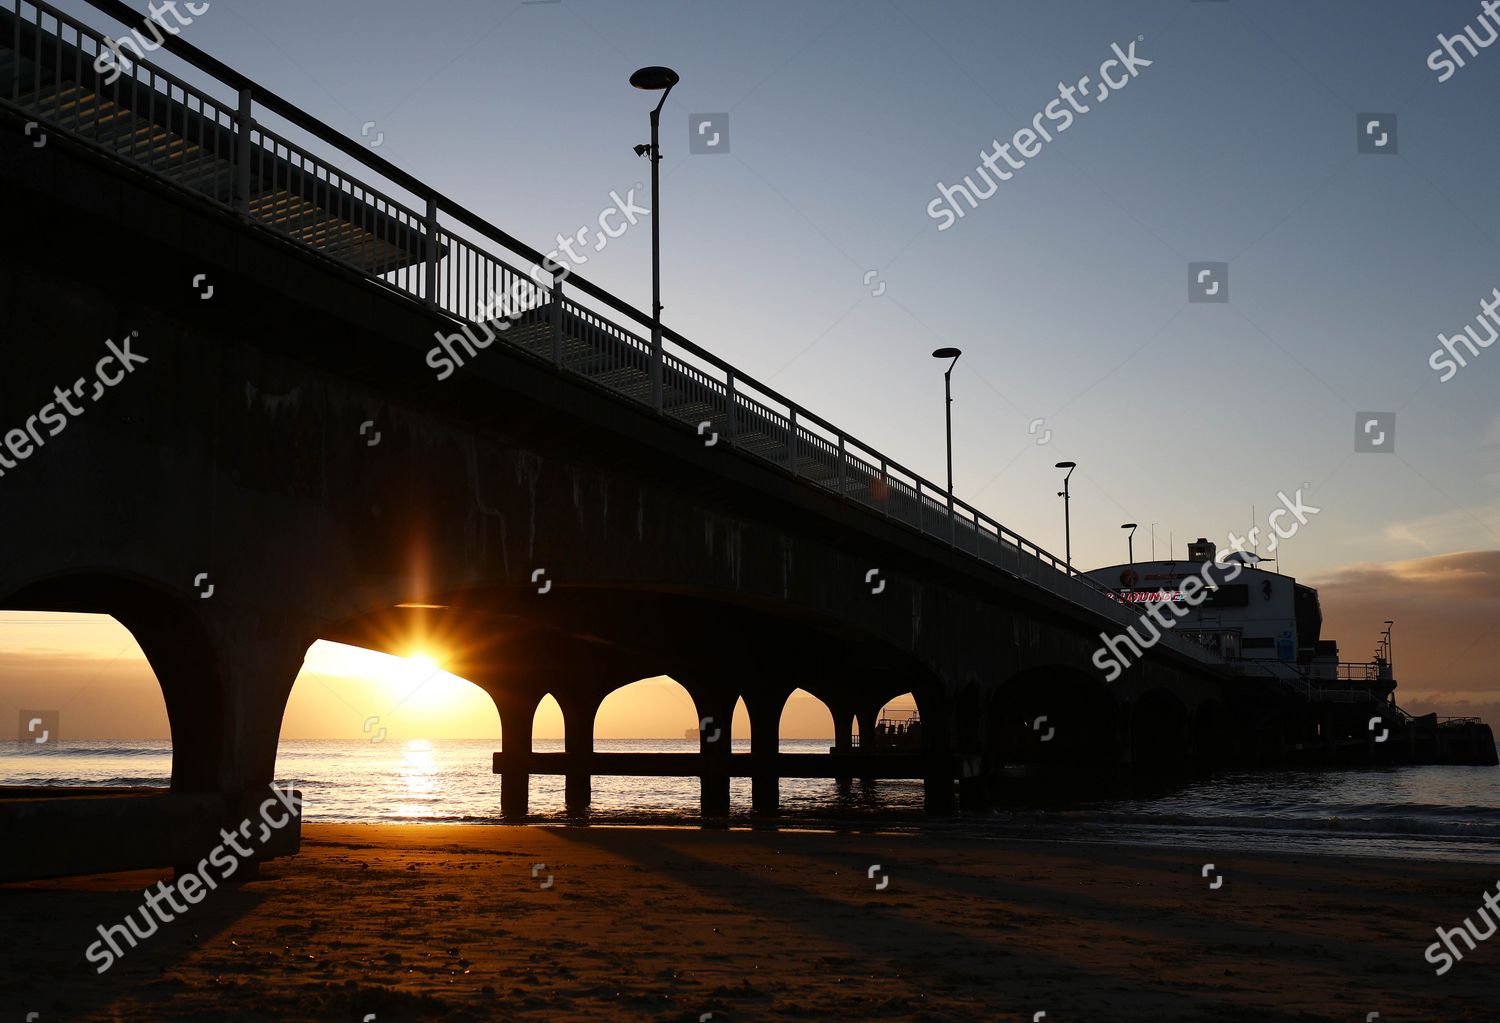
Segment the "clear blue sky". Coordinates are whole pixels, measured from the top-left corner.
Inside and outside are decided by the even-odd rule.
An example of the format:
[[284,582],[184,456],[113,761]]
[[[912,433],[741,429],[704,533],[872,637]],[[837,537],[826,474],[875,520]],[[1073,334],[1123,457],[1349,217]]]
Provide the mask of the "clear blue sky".
[[[1016,531],[1062,552],[1057,460],[1074,459],[1074,561],[1084,567],[1124,560],[1120,522],[1138,520],[1137,555],[1156,545],[1239,530],[1305,482],[1320,512],[1284,550],[1283,570],[1312,578],[1345,565],[1497,547],[1498,347],[1442,385],[1427,363],[1437,333],[1461,330],[1500,279],[1500,190],[1496,190],[1498,45],[1441,85],[1426,63],[1438,33],[1458,34],[1481,13],[1469,0],[1134,0],[918,3],[913,0],[632,0],[361,2],[357,0],[217,0],[184,34],[192,42],[357,138],[368,120],[385,136],[380,153],[543,250],[598,216],[609,192],[647,181],[648,165],[630,150],[646,138],[650,98],[625,83],[636,66],[665,62],[683,75],[664,112],[664,299],[668,324],[935,481],[943,475],[942,370],[927,354],[941,344],[965,349],[954,378],[957,490]],[[1153,66],[1075,123],[954,228],[940,233],[924,211],[937,183],[973,174],[981,150],[1027,126],[1057,92],[1132,41]],[[650,232],[643,223],[580,269],[644,309],[648,307]],[[1396,455],[1353,454],[1356,411],[1397,412]],[[1231,302],[1188,304],[1187,262],[1228,261]],[[1356,153],[1356,114],[1395,112],[1399,152],[1393,156]],[[688,154],[689,114],[728,112],[728,154]],[[872,269],[887,288],[878,298],[862,281]]]

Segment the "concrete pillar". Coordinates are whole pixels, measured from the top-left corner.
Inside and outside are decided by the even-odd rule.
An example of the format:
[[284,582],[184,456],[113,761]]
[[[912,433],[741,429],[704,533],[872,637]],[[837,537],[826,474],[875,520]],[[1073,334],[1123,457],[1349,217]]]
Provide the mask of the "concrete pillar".
[[986,810],[991,806],[990,790],[991,780],[982,776],[961,777],[958,784],[959,792],[959,808],[966,813]]
[[756,766],[752,779],[752,810],[759,815],[771,816],[779,813],[779,773],[775,765],[775,759],[779,752],[779,735],[780,721],[789,692],[760,692],[752,691],[744,695],[751,725],[751,750]]
[[694,686],[690,691],[699,717],[699,736],[702,761],[700,808],[703,818],[724,818],[730,814],[730,759],[732,752],[732,717],[737,696],[735,692]]
[[[859,728],[860,740],[859,752],[866,753],[874,751],[874,738],[877,723],[883,705],[870,706],[866,705],[859,708],[856,713]],[[874,779],[865,777],[860,780],[865,787],[874,784]]]
[[[853,753],[852,726],[855,711],[847,704],[830,702],[829,706],[833,717],[834,727],[834,740],[833,751],[835,755]],[[835,778],[841,793],[845,793],[851,784],[852,776],[846,773],[838,773]]]
[[956,810],[953,764],[955,754],[953,716],[950,706],[930,696],[926,701],[918,700],[922,720],[923,754],[928,760],[924,776],[924,811],[936,815],[950,815]]
[[[501,718],[501,754],[529,754],[532,750],[535,714],[540,697],[527,694],[490,692]],[[529,773],[524,770],[501,770],[501,816],[508,820],[524,820],[529,814]]]
[[601,699],[590,692],[565,692],[556,694],[564,716],[565,751],[568,757],[565,779],[565,810],[570,817],[586,817],[591,801],[591,763],[595,720]]
[[[316,632],[303,632],[296,623],[259,616],[215,620],[210,628],[186,613],[172,622],[155,621],[135,633],[162,687],[170,724],[173,748],[172,789],[174,793],[212,793],[222,797],[220,827],[232,829],[257,815],[275,777],[280,729],[287,699]],[[237,871],[236,884],[257,877],[259,855]],[[129,627],[129,613],[115,613]],[[184,856],[183,864],[190,866],[195,860]],[[295,789],[298,779],[288,778]]]
[[[260,621],[232,624],[204,651],[185,638],[175,652],[156,635],[136,634],[161,685],[169,719],[173,747],[172,790],[176,792],[213,792],[259,805],[274,776],[279,735],[286,702],[312,640],[290,628]],[[205,645],[211,641],[195,627],[191,629]]]

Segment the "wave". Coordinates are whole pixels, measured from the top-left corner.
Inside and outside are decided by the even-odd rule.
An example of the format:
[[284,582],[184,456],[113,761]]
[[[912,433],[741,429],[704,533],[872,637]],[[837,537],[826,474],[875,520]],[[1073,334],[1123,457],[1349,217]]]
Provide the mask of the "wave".
[[14,741],[13,745],[17,756],[26,757],[49,757],[56,758],[99,757],[169,756],[172,752],[169,742],[151,746],[139,745],[83,745],[67,742],[38,745]]
[[998,814],[992,819],[995,824],[1048,829],[1059,827],[1080,828],[1119,828],[1139,831],[1189,829],[1219,832],[1242,831],[1299,833],[1375,837],[1398,835],[1471,840],[1500,837],[1500,822],[1496,822],[1493,808],[1475,807],[1439,808],[1445,815],[1465,815],[1483,819],[1465,821],[1395,812],[1378,816],[1360,816],[1328,812],[1295,816],[1283,814],[1223,814],[1152,812],[1071,812],[1020,814]]

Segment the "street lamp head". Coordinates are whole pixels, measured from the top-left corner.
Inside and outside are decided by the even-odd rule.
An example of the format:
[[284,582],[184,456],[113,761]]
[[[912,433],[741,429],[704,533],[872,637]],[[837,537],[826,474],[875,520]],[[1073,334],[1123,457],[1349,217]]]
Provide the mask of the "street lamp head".
[[949,347],[943,347],[932,352],[932,357],[939,359],[956,359],[962,354],[960,349]]
[[648,66],[638,70],[631,75],[629,80],[631,85],[638,89],[646,91],[656,91],[669,89],[679,82],[680,78],[677,72],[669,68],[661,66]]
[[1384,624],[1388,626],[1393,625],[1393,620],[1386,620],[1385,619]]
[[1131,522],[1131,523],[1122,524],[1120,528],[1125,529],[1129,529],[1133,530],[1139,527],[1135,523]]
[[1076,467],[1076,463],[1071,461],[1057,462],[1055,467],[1062,469],[1071,469]]

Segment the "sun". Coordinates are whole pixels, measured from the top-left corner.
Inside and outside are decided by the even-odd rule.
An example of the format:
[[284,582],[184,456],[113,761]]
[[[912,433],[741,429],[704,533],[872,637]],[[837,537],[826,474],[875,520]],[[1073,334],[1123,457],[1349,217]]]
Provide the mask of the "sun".
[[416,651],[407,655],[404,659],[412,665],[425,671],[433,671],[440,667],[438,660],[433,656],[423,651]]
[[[320,640],[309,650],[302,673],[313,682],[307,693],[319,702],[315,715],[330,723],[324,727],[338,735],[351,728],[357,733],[369,719],[379,716],[379,726],[390,729],[392,736],[414,738],[477,738],[493,730],[480,724],[496,717],[491,699],[477,686],[444,670],[445,651],[429,645],[388,653]],[[311,706],[301,713],[314,712]]]

